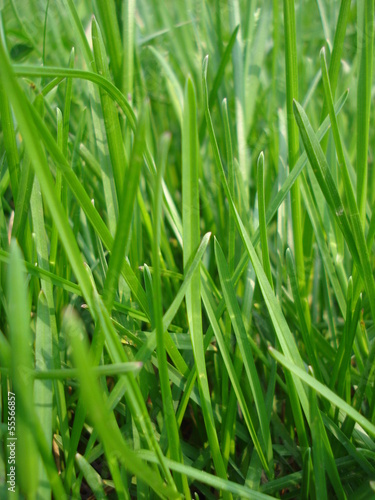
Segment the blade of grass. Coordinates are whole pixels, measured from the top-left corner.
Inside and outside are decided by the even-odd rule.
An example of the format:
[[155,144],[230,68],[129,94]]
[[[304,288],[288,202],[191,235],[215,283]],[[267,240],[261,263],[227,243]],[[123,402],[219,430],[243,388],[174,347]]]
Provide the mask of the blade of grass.
[[[168,441],[171,458],[176,461],[183,463],[180,445],[180,440],[178,428],[176,421],[171,389],[169,379],[166,352],[164,342],[163,315],[162,306],[160,264],[160,255],[159,257],[161,233],[160,222],[162,214],[162,180],[166,165],[167,159],[167,155],[170,143],[170,136],[164,136],[161,140],[161,158],[155,181],[153,211],[153,233],[152,250],[154,273],[152,283],[154,312],[157,342],[157,354],[161,389],[165,423],[167,429]],[[175,478],[176,484],[180,492],[184,492],[186,498],[191,498],[188,484],[186,476],[176,474]]]
[[17,464],[19,486],[22,492],[35,497],[38,485],[38,463],[35,459],[37,452],[32,428],[27,415],[34,413],[33,402],[33,383],[31,378],[26,375],[25,370],[33,370],[33,354],[31,348],[31,333],[29,325],[30,309],[28,302],[24,268],[22,264],[21,253],[15,239],[10,245],[10,258],[7,281],[8,317],[10,332],[11,358],[11,379],[12,392],[15,396],[16,406],[16,431],[9,433],[9,444],[16,446]]
[[[50,270],[48,255],[48,240],[45,229],[45,223],[42,196],[39,183],[35,178],[30,203],[37,256],[37,260],[40,271],[44,270],[46,274]],[[57,324],[54,295],[52,284],[42,278],[41,286],[46,298],[50,315],[49,321],[52,337],[52,342],[53,364],[55,369],[59,369],[61,365]],[[54,384],[54,391],[58,415],[60,423],[60,431],[64,445],[66,459],[69,447],[70,439],[67,417],[67,409],[65,395],[65,388],[61,382],[57,381]]]
[[[169,459],[167,459],[168,466],[173,470],[175,470],[205,484],[209,485],[216,489],[224,495],[226,493],[232,493],[239,496],[241,498],[248,498],[254,500],[270,500],[271,497],[265,494],[248,488],[244,486],[216,476],[195,468],[175,462]],[[154,461],[154,456],[145,450],[142,450],[137,454],[148,461]]]
[[[200,240],[198,171],[199,159],[199,152],[197,128],[196,105],[195,90],[192,82],[189,77],[186,83],[183,117],[182,142],[182,182],[183,190],[182,194],[183,216],[183,250],[184,272],[186,272],[199,245]],[[204,353],[202,325],[202,317],[200,291],[200,272],[198,267],[192,277],[186,293],[186,305],[197,374],[203,413],[208,439],[212,450],[212,456],[218,476],[226,479],[226,472],[221,453],[215,427],[211,404]],[[225,494],[224,498],[230,498],[229,494]]]
[[[250,238],[233,202],[225,176],[223,165],[222,165],[210,114],[208,107],[207,90],[207,83],[206,79],[208,58],[206,56],[203,66],[203,85],[205,101],[205,110],[208,129],[217,167],[219,171],[221,181],[231,210],[235,217],[237,228],[240,234],[249,256],[260,284],[261,290],[273,323],[279,341],[284,353],[290,358],[298,362],[299,366],[303,366],[302,360],[299,353],[293,337],[286,322],[285,318],[276,299],[256,253]],[[304,410],[308,415],[308,406],[306,393],[297,379],[294,379],[299,397]]]
[[91,490],[95,496],[96,499],[104,500],[106,497],[103,486],[104,486],[102,478],[83,456],[78,453],[76,455],[76,462],[84,477]]
[[320,417],[316,394],[313,390],[310,390],[310,411],[311,417],[310,426],[312,437],[312,458],[315,482],[316,497],[323,500],[328,500],[327,491],[324,446],[321,436],[321,425],[322,425]]
[[86,337],[83,332],[83,327],[71,311],[67,311],[65,318],[65,328],[72,346],[73,356],[78,369],[81,386],[81,394],[85,402],[88,414],[93,421],[104,446],[106,455],[112,456],[116,456],[131,473],[137,476],[151,486],[157,494],[164,498],[168,495],[172,498],[177,498],[177,493],[160,481],[159,477],[138,458],[125,442],[116,421],[114,414],[110,411],[95,379],[92,370],[88,354],[88,349]]
[[297,121],[305,147],[315,174],[318,181],[329,205],[336,217],[337,222],[344,236],[361,277],[364,281],[365,286],[368,296],[372,313],[375,317],[375,283],[372,275],[371,266],[367,249],[366,241],[357,218],[351,216],[355,214],[350,213],[352,224],[351,228],[345,210],[331,174],[324,155],[314,133],[307,117],[302,107],[295,100],[294,107]]
[[248,430],[261,461],[264,468],[269,471],[269,464],[257,435],[255,422],[253,420],[241,388],[237,374],[236,366],[233,365],[229,351],[216,318],[209,294],[205,284],[202,285],[202,296],[204,304],[206,310],[217,341],[222,356],[231,382],[234,390],[237,397],[237,401],[243,414]]
[[266,450],[265,454],[267,458],[267,466],[264,465],[267,473],[272,475],[272,444],[269,425],[262,391],[258,374],[255,365],[252,350],[248,341],[240,310],[231,283],[231,279],[224,255],[216,239],[215,240],[215,255],[223,294],[240,350],[249,384],[251,388],[255,403],[263,441]]
[[[127,164],[118,115],[117,110],[113,101],[105,91],[99,89],[106,134],[111,161],[113,174],[117,196],[118,204],[122,205],[121,197],[123,189],[124,179]],[[95,19],[92,19],[92,38],[95,61],[96,68],[99,74],[103,75],[108,80],[110,80],[110,76],[104,44],[99,26]],[[114,74],[118,74],[119,69],[113,67]],[[115,66],[115,61],[111,58],[111,63]],[[98,1],[97,4],[104,4],[105,2]]]
[[273,283],[269,255],[267,235],[266,224],[266,217],[264,193],[265,188],[264,183],[264,155],[262,151],[258,157],[257,168],[257,186],[258,200],[259,222],[260,238],[261,242],[262,256],[263,266],[265,273],[272,288],[273,288]]
[[123,84],[122,79],[122,69],[124,63],[120,29],[117,17],[116,4],[114,0],[95,0],[95,6],[98,13],[98,17],[106,43],[106,45],[111,63],[111,70],[113,74],[115,83],[118,88],[122,89]]
[[[293,115],[293,99],[298,99],[298,79],[296,33],[294,0],[284,0],[284,27],[285,49],[286,83],[287,126],[288,130],[288,151],[289,171],[293,170],[298,159],[299,145],[298,130]],[[297,179],[291,189],[292,220],[293,232],[294,251],[296,258],[297,273],[300,292],[305,296],[305,282],[304,259],[301,228],[302,218],[299,184]]]
[[313,388],[316,392],[320,394],[332,404],[336,406],[347,414],[352,419],[356,422],[372,436],[375,436],[375,426],[362,415],[324,385],[312,377],[299,367],[290,361],[283,355],[271,347],[268,348],[272,356],[289,371],[293,373],[309,386]]
[[357,164],[356,168],[357,176],[357,200],[362,226],[365,227],[366,218],[366,214],[368,167],[368,154],[371,100],[372,76],[373,68],[374,20],[374,4],[373,0],[367,0],[358,4],[357,15],[357,45],[359,64],[358,75],[357,98]]
[[[45,371],[53,368],[53,341],[50,323],[50,315],[45,295],[42,290],[38,300],[37,319],[35,345],[35,370]],[[43,427],[48,448],[52,451],[53,407],[53,389],[51,380],[36,380],[34,383],[34,405],[37,417]],[[43,465],[42,457],[38,457],[38,481],[37,495],[44,497],[51,496],[51,489],[48,481],[48,477]]]

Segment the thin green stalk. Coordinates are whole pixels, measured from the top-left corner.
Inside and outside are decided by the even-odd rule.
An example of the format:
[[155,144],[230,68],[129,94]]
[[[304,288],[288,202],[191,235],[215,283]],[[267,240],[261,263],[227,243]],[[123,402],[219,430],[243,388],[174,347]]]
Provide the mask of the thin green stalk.
[[[296,33],[294,0],[283,0],[284,10],[284,26],[285,48],[286,82],[287,127],[288,129],[288,149],[289,171],[293,170],[298,159],[299,145],[298,130],[293,113],[293,99],[298,99],[298,82]],[[298,178],[291,189],[292,219],[294,248],[299,286],[302,296],[306,296],[305,285],[305,281],[304,258],[302,236],[302,219],[299,183]]]
[[357,94],[357,164],[356,168],[357,174],[357,201],[362,225],[365,229],[366,215],[367,189],[368,167],[368,154],[371,98],[373,61],[374,27],[374,0],[365,0],[358,3],[357,10],[357,41],[359,64],[359,68]]
[[[183,251],[184,271],[186,271],[199,245],[200,236],[198,170],[199,160],[195,90],[192,81],[188,78],[185,89],[185,96],[183,118],[182,145],[183,227]],[[211,404],[204,353],[202,325],[202,317],[200,291],[200,272],[198,267],[192,278],[186,294],[186,300],[187,312],[198,379],[198,386],[200,391],[203,414],[208,438],[212,451],[212,456],[218,476],[226,479],[226,471],[223,461],[216,432]],[[231,494],[225,493],[224,498],[230,498]]]
[[273,283],[270,263],[269,254],[267,234],[266,219],[265,201],[264,170],[264,155],[262,151],[258,157],[257,168],[257,185],[258,201],[259,223],[260,237],[261,243],[262,255],[263,267],[266,275],[271,286],[273,289]]

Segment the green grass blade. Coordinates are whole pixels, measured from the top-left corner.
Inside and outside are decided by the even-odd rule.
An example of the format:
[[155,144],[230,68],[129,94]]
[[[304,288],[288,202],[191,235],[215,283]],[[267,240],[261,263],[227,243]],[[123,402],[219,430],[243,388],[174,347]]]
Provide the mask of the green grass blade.
[[271,355],[289,371],[293,373],[297,376],[304,382],[311,387],[318,393],[320,394],[332,404],[336,406],[347,414],[351,418],[367,431],[370,435],[375,436],[375,426],[359,413],[324,385],[309,375],[302,369],[289,361],[286,357],[271,347],[269,347]]
[[312,458],[315,481],[316,497],[324,500],[328,499],[327,492],[324,445],[321,436],[321,422],[316,394],[313,390],[310,390],[310,409],[311,421],[310,425],[312,437],[312,441],[313,449]]
[[103,486],[103,481],[101,477],[82,455],[77,453],[75,458],[78,466],[95,496],[96,499],[104,500],[106,497]]
[[[127,164],[120,125],[118,116],[118,112],[113,101],[106,92],[100,89],[100,98],[109,150],[118,202],[120,206],[122,202],[121,198]],[[102,35],[98,24],[94,18],[92,24],[92,37],[95,62],[96,68],[99,74],[103,75],[107,80],[111,80]],[[112,68],[115,74],[119,72],[119,69]],[[112,64],[115,64],[115,60],[111,59]],[[101,4],[106,2],[97,2]]]
[[262,447],[256,432],[256,423],[254,422],[248,407],[237,375],[235,366],[233,365],[229,351],[217,320],[215,314],[209,295],[208,291],[205,284],[202,285],[202,296],[204,304],[206,310],[212,327],[219,346],[220,351],[224,361],[231,382],[236,395],[238,403],[244,416],[245,422],[256,449],[264,468],[269,471],[269,464]]
[[231,283],[231,279],[225,258],[217,241],[215,239],[215,253],[219,274],[221,284],[226,304],[240,350],[249,384],[251,388],[255,403],[263,440],[266,450],[265,454],[267,457],[267,465],[266,470],[268,474],[272,474],[272,449],[271,438],[267,414],[264,401],[264,396],[262,391],[258,374],[255,365],[251,347],[248,341],[240,310]]
[[[180,464],[169,459],[166,460],[171,469],[179,472],[213,487],[224,495],[226,493],[232,493],[241,498],[246,498],[254,500],[270,500],[271,497],[260,492],[253,490],[241,485],[213,475],[201,470],[185,465]],[[154,457],[147,451],[141,450],[138,454],[146,460],[154,462]]]
[[[293,337],[286,322],[285,318],[276,299],[256,253],[250,238],[233,202],[225,176],[223,166],[221,162],[216,139],[208,107],[206,75],[207,65],[208,60],[206,57],[203,67],[203,88],[206,89],[205,96],[205,108],[208,130],[210,134],[211,145],[213,149],[217,167],[219,171],[221,181],[231,210],[235,218],[237,227],[249,256],[260,284],[261,290],[273,323],[279,341],[284,353],[292,360],[296,360],[302,368],[303,364]],[[308,412],[308,407],[307,398],[304,390],[297,380],[295,379],[296,386],[298,394],[305,412]]]
[[[288,154],[289,170],[292,171],[298,158],[299,147],[298,130],[293,115],[293,100],[298,98],[298,78],[296,33],[294,0],[284,0],[284,27],[285,49],[286,81],[286,94],[288,138]],[[293,230],[294,252],[296,256],[296,261],[297,273],[299,285],[302,295],[305,295],[305,281],[304,258],[301,227],[302,219],[299,183],[297,179],[291,189],[292,220]]]
[[259,222],[260,237],[261,243],[262,255],[263,267],[269,282],[273,289],[273,283],[269,255],[267,235],[266,218],[265,204],[264,193],[265,188],[264,183],[264,155],[262,151],[258,158],[257,167],[257,186],[258,200]]
[[123,186],[121,197],[122,203],[120,209],[119,219],[112,249],[111,256],[104,286],[103,297],[105,303],[109,310],[111,310],[116,294],[118,279],[123,265],[124,257],[124,249],[128,240],[130,233],[135,200],[138,188],[141,170],[143,163],[143,152],[145,145],[146,113],[144,109],[139,121],[131,156],[127,181]]
[[361,220],[363,227],[365,227],[366,213],[368,168],[368,155],[370,115],[373,61],[374,27],[374,2],[371,0],[360,2],[357,11],[357,40],[359,67],[357,94],[357,165],[356,169],[357,175],[357,201]]
[[[200,238],[199,223],[199,197],[198,176],[199,152],[197,126],[195,90],[192,81],[188,79],[186,85],[183,118],[182,143],[183,215],[183,249],[184,271],[186,272],[199,245]],[[211,448],[217,474],[222,478],[226,478],[226,472],[220,450],[212,413],[204,353],[202,329],[202,317],[200,291],[200,274],[199,267],[194,273],[186,293],[186,301],[188,318],[195,361],[206,429]]]
[[29,325],[30,310],[28,304],[25,274],[20,251],[17,243],[12,241],[10,251],[10,259],[7,280],[8,318],[10,330],[11,358],[11,381],[12,391],[15,395],[16,426],[15,433],[10,434],[12,444],[16,446],[17,466],[19,486],[22,492],[32,496],[36,496],[38,474],[37,467],[38,462],[35,461],[36,447],[32,429],[30,425],[29,415],[33,413],[33,383],[31,378],[27,376],[27,370],[33,370],[33,354],[31,348],[31,333]]
[[[48,306],[46,298],[42,290],[38,300],[36,335],[35,344],[35,370],[45,371],[53,368],[53,354],[52,350],[53,342]],[[34,383],[34,404],[37,417],[43,427],[47,444],[50,450],[52,450],[53,414],[53,389],[51,380],[36,380]],[[43,497],[51,496],[51,490],[48,481],[48,477],[43,465],[42,461],[39,457],[38,464],[38,486],[37,495]]]
[[122,68],[124,63],[123,58],[121,35],[117,18],[117,8],[114,0],[95,0],[95,6],[98,13],[98,17],[106,43],[106,45],[111,63],[111,70],[113,74],[115,83],[118,88],[122,89]]
[[[157,354],[165,423],[167,431],[169,447],[171,458],[176,461],[182,462],[179,433],[174,411],[172,395],[169,380],[166,351],[164,341],[163,317],[160,266],[160,247],[161,233],[160,222],[162,214],[162,180],[166,165],[168,151],[170,143],[170,136],[165,136],[161,141],[161,164],[159,167],[155,181],[153,212],[153,235],[152,250],[154,271],[153,284],[153,300],[157,342]],[[175,478],[176,484],[180,492],[184,492],[185,498],[191,498],[188,483],[186,477],[178,474]]]
[[360,227],[361,225],[359,219],[351,216],[352,226],[350,224],[340,196],[336,187],[325,157],[318,142],[307,117],[302,107],[296,102],[294,102],[294,108],[296,117],[309,159],[321,188],[329,205],[336,217],[335,218],[344,236],[358,270],[364,282],[369,299],[372,314],[375,315],[375,284],[371,269],[365,238]]
[[148,484],[163,498],[169,494],[172,498],[176,498],[177,494],[163,483],[159,479],[152,470],[145,465],[128,446],[125,442],[115,419],[113,412],[110,411],[105,400],[93,375],[88,355],[87,341],[83,332],[82,327],[78,320],[71,311],[66,313],[65,320],[65,327],[72,345],[74,358],[79,372],[81,387],[81,393],[86,405],[89,416],[94,422],[102,441],[106,454],[112,455],[115,454],[118,458],[131,473],[139,477]]

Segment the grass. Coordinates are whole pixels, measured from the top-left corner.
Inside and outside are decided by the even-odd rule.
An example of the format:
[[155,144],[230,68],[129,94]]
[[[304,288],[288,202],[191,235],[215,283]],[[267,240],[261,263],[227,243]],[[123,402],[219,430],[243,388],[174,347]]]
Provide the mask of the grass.
[[[0,498],[200,498],[365,499],[375,497],[375,305],[373,123],[371,95],[373,86],[374,1],[293,0],[184,2],[126,1],[62,2],[8,0],[0,10],[0,353],[1,403]],[[9,457],[8,392],[16,394],[16,493],[9,492]]]

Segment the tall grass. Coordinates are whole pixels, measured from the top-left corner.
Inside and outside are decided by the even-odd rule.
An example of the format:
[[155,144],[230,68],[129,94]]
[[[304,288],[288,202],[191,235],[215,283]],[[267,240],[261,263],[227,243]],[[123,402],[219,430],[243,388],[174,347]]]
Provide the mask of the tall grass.
[[[374,189],[372,108],[374,20],[374,1],[293,0],[184,2],[128,1],[61,2],[8,0],[0,10],[0,357],[1,397],[0,498],[39,498],[240,498],[365,499],[375,497],[375,372]],[[9,491],[10,429],[8,425],[9,391],[16,399],[16,493]]]

